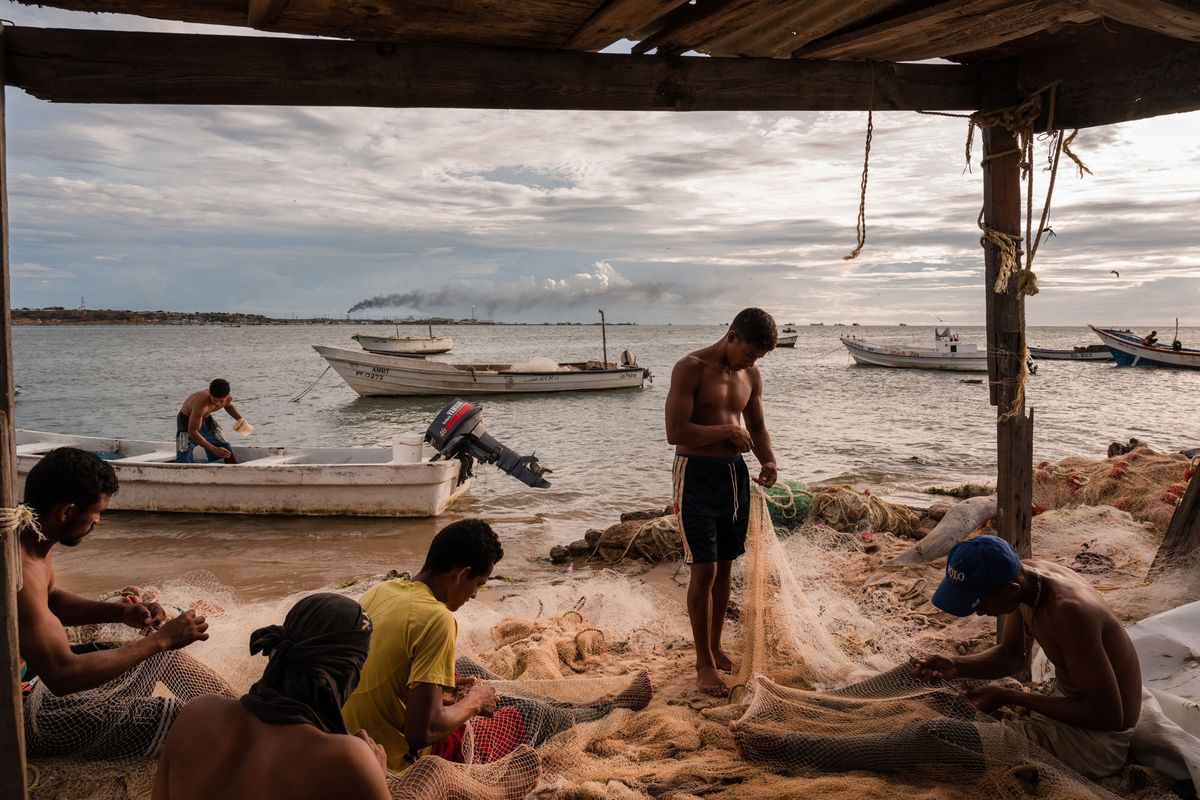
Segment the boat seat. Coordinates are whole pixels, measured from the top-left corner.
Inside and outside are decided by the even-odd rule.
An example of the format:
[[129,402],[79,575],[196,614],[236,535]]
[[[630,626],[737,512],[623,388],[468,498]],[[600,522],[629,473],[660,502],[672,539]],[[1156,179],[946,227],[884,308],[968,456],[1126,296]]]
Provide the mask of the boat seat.
[[16,455],[31,455],[36,454],[56,448],[60,444],[53,442],[36,442],[26,444],[16,445],[15,452]]
[[241,462],[241,465],[248,467],[265,466],[275,466],[288,464],[306,457],[308,453],[292,453],[294,454],[274,455]]
[[174,461],[176,457],[176,450],[161,450],[134,456],[131,456],[114,460],[114,463],[161,463]]

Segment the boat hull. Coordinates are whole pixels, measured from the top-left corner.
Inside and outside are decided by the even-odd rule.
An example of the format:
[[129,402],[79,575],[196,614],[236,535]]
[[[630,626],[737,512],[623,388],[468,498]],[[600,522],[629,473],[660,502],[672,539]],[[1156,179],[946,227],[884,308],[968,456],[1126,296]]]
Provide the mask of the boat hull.
[[117,473],[120,488],[108,507],[115,510],[220,514],[267,514],[311,516],[424,517],[439,516],[469,489],[469,481],[460,484],[458,460],[430,462],[421,458],[426,450],[417,437],[389,448],[297,448],[233,447],[240,464],[174,464],[174,443],[99,437],[88,437],[17,430],[17,474],[21,492],[26,474],[53,447],[72,446],[102,454]]
[[1031,358],[1043,360],[1089,361],[1100,362],[1109,362],[1114,360],[1112,353],[1108,349],[1094,350],[1075,348],[1070,350],[1028,347]]
[[842,336],[841,341],[858,365],[908,369],[918,369],[960,372],[987,372],[986,354],[971,353],[963,354],[936,354],[931,351],[914,348],[910,349],[871,344],[865,341]]
[[373,336],[364,334],[356,334],[351,338],[359,343],[363,350],[372,353],[387,355],[432,355],[441,354],[451,351],[453,344],[453,339],[446,337],[418,338]]
[[778,336],[776,347],[779,348],[795,348],[798,338],[798,334],[783,334]]
[[1168,347],[1150,346],[1143,344],[1140,338],[1135,335],[1089,325],[1091,329],[1108,348],[1117,364],[1123,366],[1156,367],[1178,369],[1200,369],[1200,350],[1187,348],[1176,351]]
[[475,368],[462,369],[453,365],[424,359],[401,359],[314,344],[315,349],[359,396],[464,396],[606,390],[641,388],[645,380],[645,371],[640,367],[622,367],[605,370],[550,372],[514,372],[482,368],[490,365],[479,365]]

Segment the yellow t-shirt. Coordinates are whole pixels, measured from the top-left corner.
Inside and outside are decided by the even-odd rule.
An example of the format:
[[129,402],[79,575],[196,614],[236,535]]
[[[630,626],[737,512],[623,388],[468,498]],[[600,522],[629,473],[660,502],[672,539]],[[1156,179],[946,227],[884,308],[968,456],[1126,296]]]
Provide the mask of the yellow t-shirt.
[[429,747],[411,754],[404,733],[407,691],[422,682],[452,688],[455,684],[454,662],[457,625],[452,612],[434,596],[427,585],[418,581],[395,579],[376,585],[359,600],[374,624],[371,642],[359,683],[342,712],[349,731],[363,729],[386,750],[389,770],[396,773],[404,771],[418,758],[429,753]]

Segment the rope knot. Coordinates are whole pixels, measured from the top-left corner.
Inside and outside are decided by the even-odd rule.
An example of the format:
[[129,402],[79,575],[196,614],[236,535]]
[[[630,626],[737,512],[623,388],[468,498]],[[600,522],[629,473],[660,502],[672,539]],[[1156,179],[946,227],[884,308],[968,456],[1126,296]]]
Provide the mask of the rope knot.
[[8,534],[20,535],[26,529],[33,531],[39,542],[46,541],[46,537],[42,531],[35,511],[23,503],[11,508],[0,508],[0,532]]
[[1031,296],[1038,294],[1039,290],[1037,276],[1033,271],[1028,269],[1020,272],[1017,277],[1017,289],[1022,295]]

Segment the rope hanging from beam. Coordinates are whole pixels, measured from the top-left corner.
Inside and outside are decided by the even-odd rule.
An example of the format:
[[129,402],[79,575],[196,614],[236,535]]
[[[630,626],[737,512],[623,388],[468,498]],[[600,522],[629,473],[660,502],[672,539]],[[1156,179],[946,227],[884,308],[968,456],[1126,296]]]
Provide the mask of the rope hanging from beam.
[[869,89],[867,127],[865,139],[864,156],[864,163],[860,185],[860,202],[856,224],[856,233],[857,241],[856,246],[850,254],[844,256],[844,260],[852,260],[858,257],[865,245],[866,227],[865,206],[869,172],[869,157],[873,135],[873,110],[875,102],[875,64],[872,60],[869,64]]

